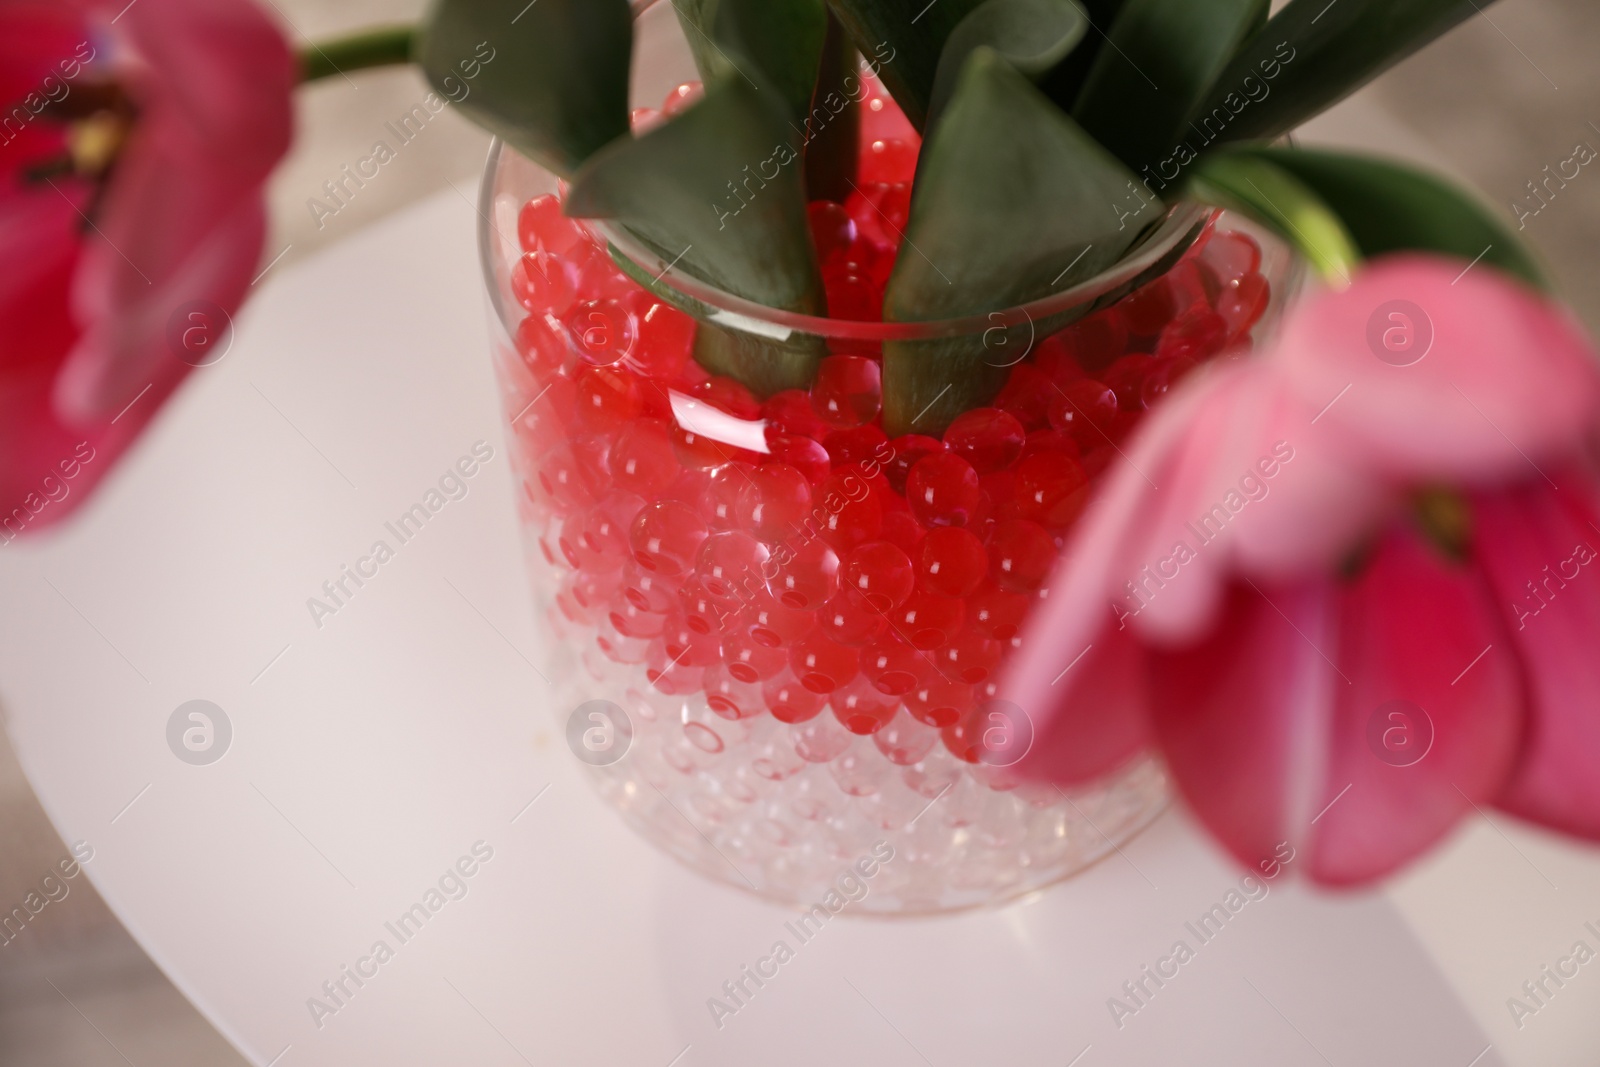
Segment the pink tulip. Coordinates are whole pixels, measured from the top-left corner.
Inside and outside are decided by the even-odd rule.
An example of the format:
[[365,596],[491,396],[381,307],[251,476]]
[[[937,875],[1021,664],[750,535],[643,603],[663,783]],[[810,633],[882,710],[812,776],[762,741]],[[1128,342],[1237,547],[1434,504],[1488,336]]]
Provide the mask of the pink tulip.
[[1315,295],[1293,310],[1269,352],[1195,377],[1156,410],[1083,518],[1001,690],[1033,719],[1036,740],[1020,769],[1068,786],[1093,780],[1149,749],[1158,750],[1197,818],[1241,861],[1253,866],[1290,841],[1318,882],[1352,885],[1389,873],[1440,839],[1459,818],[1486,803],[1571,834],[1600,839],[1600,572],[1600,482],[1584,448],[1600,407],[1600,361],[1563,310],[1487,269],[1414,254],[1374,261],[1345,290]]
[[289,145],[295,59],[270,20],[244,0],[0,0],[0,295],[0,543],[59,520],[80,504],[195,364],[206,362],[255,275],[266,231],[261,185]]

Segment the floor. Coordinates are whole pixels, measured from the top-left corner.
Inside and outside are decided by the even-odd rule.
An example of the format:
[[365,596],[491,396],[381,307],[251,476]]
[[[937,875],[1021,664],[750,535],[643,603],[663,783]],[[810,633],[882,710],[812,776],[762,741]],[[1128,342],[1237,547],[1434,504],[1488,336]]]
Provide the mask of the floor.
[[[1593,46],[1600,41],[1600,7],[1591,0],[1503,0],[1366,90],[1366,100],[1392,118],[1388,140],[1397,151],[1457,174],[1478,187],[1514,226],[1524,203],[1525,237],[1543,254],[1579,314],[1600,333],[1600,287],[1591,284],[1600,236],[1600,177],[1584,172],[1544,203],[1530,199],[1528,184],[1573,155],[1576,145],[1600,145],[1600,68],[1592,63]],[[0,951],[0,1062],[35,1067],[165,1064],[169,1067],[230,1067],[244,1063],[144,955],[81,876]],[[445,111],[338,215],[317,220],[307,204],[343,165],[367,153],[386,121],[406,111],[428,91],[412,71],[383,71],[327,80],[300,94],[298,143],[270,189],[275,226],[269,253],[278,270],[419,198],[451,186],[471,198],[488,139],[457,116]],[[0,907],[22,901],[67,852],[32,795],[4,736],[0,734]],[[319,39],[347,28],[413,17],[422,5],[418,0],[271,0],[297,40]]]

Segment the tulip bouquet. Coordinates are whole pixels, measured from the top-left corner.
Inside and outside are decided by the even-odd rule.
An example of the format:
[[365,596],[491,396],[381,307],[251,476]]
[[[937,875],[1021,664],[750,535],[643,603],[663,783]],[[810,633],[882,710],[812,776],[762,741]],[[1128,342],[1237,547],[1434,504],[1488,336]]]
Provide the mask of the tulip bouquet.
[[[0,151],[9,186],[0,205],[0,516],[9,536],[64,516],[197,362],[182,336],[193,315],[239,304],[262,252],[261,185],[287,146],[293,83],[384,63],[417,62],[438,91],[561,184],[522,207],[510,293],[526,312],[515,345],[547,396],[525,422],[539,503],[553,515],[564,612],[663,693],[693,694],[726,720],[770,716],[799,730],[819,762],[828,736],[870,736],[889,763],[919,778],[929,747],[1071,790],[1157,752],[1200,821],[1245,864],[1292,840],[1317,881],[1358,884],[1397,869],[1482,803],[1579,837],[1600,838],[1600,671],[1583,652],[1600,631],[1600,491],[1592,436],[1600,409],[1600,364],[1504,222],[1446,181],[1387,161],[1288,146],[1293,128],[1478,10],[1473,0],[1292,0],[1275,15],[1254,0],[672,0],[700,74],[657,109],[629,109],[635,12],[625,0],[438,0],[422,23],[313,46],[299,61],[247,0],[0,1]],[[1317,273],[1271,337],[1252,334],[1273,297],[1256,240],[1216,226],[1220,208],[1277,237]],[[996,759],[989,725],[1026,720],[1024,749]],[[752,329],[726,306],[763,309],[796,329]]]

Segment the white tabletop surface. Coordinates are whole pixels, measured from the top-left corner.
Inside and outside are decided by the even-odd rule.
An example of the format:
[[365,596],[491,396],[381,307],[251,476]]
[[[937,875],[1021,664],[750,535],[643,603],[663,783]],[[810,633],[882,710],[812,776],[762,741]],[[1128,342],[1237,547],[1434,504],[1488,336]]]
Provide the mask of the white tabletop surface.
[[[791,914],[685,872],[626,829],[591,793],[553,725],[556,712],[529,661],[539,657],[517,537],[501,416],[491,375],[466,188],[445,192],[299,266],[270,274],[242,316],[229,355],[196,376],[100,495],[63,534],[0,550],[0,696],[22,764],[64,840],[93,847],[87,874],[146,950],[218,1028],[257,1065],[564,1064],[1017,1064],[1592,1065],[1600,1048],[1600,961],[1588,964],[1518,1028],[1505,1002],[1582,940],[1600,950],[1600,872],[1596,856],[1493,819],[1473,821],[1446,849],[1386,891],[1326,898],[1280,878],[1119,1027],[1107,1002],[1173,946],[1241,877],[1176,811],[1102,865],[1019,906],[939,920],[834,922],[802,946],[783,927]],[[496,453],[454,501],[319,628],[305,604],[480,440]],[[166,739],[173,710],[199,698],[222,707],[234,732],[224,757],[201,767],[178,760]],[[404,945],[385,928],[475,847],[493,854]],[[782,938],[796,954],[719,1029],[706,1001]],[[307,1001],[382,940],[397,948],[334,1012],[315,1019]]]

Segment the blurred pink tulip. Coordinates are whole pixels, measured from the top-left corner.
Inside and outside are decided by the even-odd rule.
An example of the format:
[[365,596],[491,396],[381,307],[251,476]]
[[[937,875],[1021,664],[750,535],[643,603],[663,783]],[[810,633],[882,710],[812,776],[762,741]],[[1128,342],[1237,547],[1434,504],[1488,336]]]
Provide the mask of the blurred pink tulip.
[[59,521],[84,499],[191,369],[212,359],[258,267],[265,231],[262,184],[288,147],[292,122],[290,94],[297,76],[294,57],[271,21],[245,0],[0,0],[0,255],[0,542]]
[[1065,785],[1088,782],[1148,749],[1158,750],[1196,816],[1241,861],[1254,866],[1289,840],[1320,883],[1355,884],[1387,874],[1422,852],[1481,802],[1571,834],[1600,839],[1600,593],[1600,482],[1584,448],[1600,407],[1600,362],[1564,310],[1488,269],[1409,254],[1372,262],[1346,290],[1317,294],[1292,310],[1279,340],[1261,356],[1198,375],[1154,412],[1084,517],[1001,690],[1032,717],[1037,740],[1020,769]]

